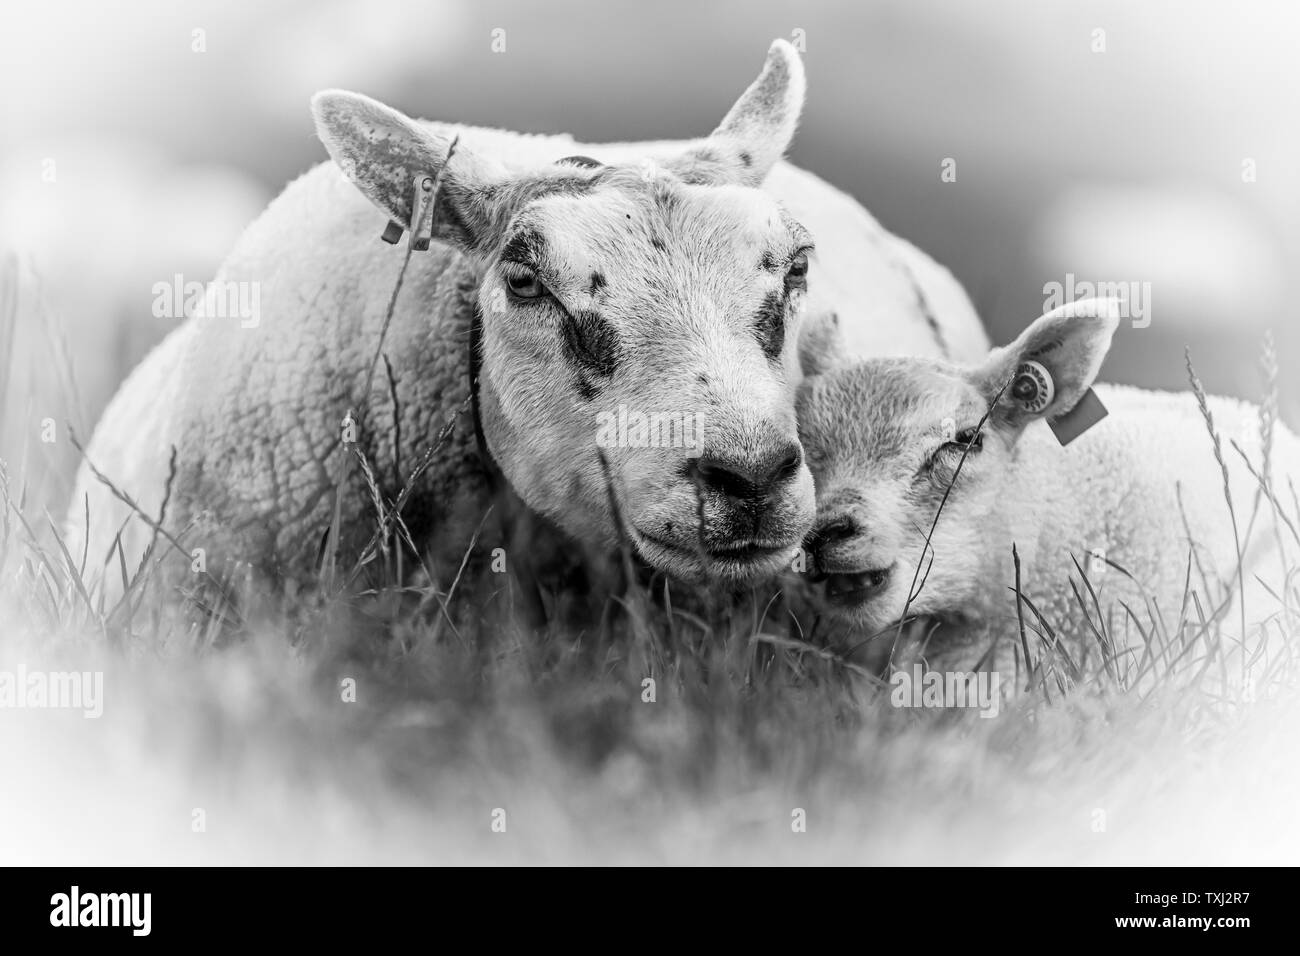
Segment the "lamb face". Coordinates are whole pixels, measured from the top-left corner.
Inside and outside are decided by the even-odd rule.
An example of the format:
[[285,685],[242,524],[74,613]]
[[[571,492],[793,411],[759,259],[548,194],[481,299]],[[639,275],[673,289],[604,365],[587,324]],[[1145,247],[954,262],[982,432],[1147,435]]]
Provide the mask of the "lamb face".
[[[816,377],[802,388],[798,407],[801,434],[817,488],[817,516],[807,544],[820,597],[829,612],[875,632],[909,613],[941,615],[966,607],[980,596],[984,559],[981,537],[996,505],[1001,476],[1011,463],[1012,443],[1002,432],[979,428],[988,406],[984,397],[961,370],[923,360],[871,360]],[[908,603],[923,576],[925,583]],[[942,519],[934,522],[942,503]]]
[[[1014,483],[1016,443],[1025,426],[1036,418],[1057,416],[1073,407],[1092,384],[1118,320],[1113,303],[1088,301],[1066,305],[1036,321],[1013,345],[994,351],[982,365],[968,370],[920,359],[881,359],[825,370],[802,386],[798,407],[800,430],[817,488],[817,518],[807,543],[823,602],[830,612],[877,631],[909,614],[979,618],[1002,586],[997,572],[1003,536],[998,531],[1017,502],[1005,500]],[[1032,400],[1018,389],[1018,376],[1028,361],[1050,374],[1054,392],[1044,403]]]
[[572,158],[519,173],[452,143],[386,107],[356,94],[324,93],[314,101],[319,133],[336,162],[363,193],[401,225],[412,225],[411,187],[421,175],[440,176],[432,232],[475,258],[481,271],[478,302],[482,325],[481,405],[487,447],[521,499],[579,539],[609,547],[625,534],[646,559],[669,574],[746,580],[775,573],[792,558],[813,518],[813,484],[799,445],[793,405],[799,369],[793,352],[813,237],[758,186],[792,134],[802,99],[802,74],[794,51],[777,43],[762,74],[710,139],[670,160],[617,165]]

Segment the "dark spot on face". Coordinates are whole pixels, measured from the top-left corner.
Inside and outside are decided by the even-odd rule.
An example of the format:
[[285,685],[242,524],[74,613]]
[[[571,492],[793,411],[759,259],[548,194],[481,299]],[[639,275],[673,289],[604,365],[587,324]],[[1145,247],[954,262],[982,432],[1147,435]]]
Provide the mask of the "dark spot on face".
[[581,370],[602,377],[608,377],[616,370],[619,358],[620,344],[618,332],[595,311],[579,311],[568,316],[562,327],[568,356]]
[[651,246],[658,251],[662,252],[666,250],[666,246],[659,236],[656,235],[651,237]]
[[540,260],[545,246],[545,238],[540,231],[532,227],[522,227],[507,242],[503,248],[500,257],[503,262],[511,262],[534,267]]
[[778,259],[769,251],[765,251],[761,256],[759,265],[762,270],[772,272],[776,271],[779,265]]
[[753,327],[755,336],[769,361],[777,361],[783,349],[785,338],[785,298],[775,293],[768,293],[756,314]]
[[697,375],[697,382],[701,385],[707,386],[709,383],[709,379],[706,373],[701,373]]
[[606,286],[607,281],[601,272],[593,272],[590,279],[589,294],[593,296]]
[[741,151],[739,154],[739,158],[742,164],[746,168],[750,168],[753,163],[752,155],[747,151]]
[[575,377],[575,388],[581,398],[587,402],[592,402],[598,393],[598,389],[586,374],[578,373]]

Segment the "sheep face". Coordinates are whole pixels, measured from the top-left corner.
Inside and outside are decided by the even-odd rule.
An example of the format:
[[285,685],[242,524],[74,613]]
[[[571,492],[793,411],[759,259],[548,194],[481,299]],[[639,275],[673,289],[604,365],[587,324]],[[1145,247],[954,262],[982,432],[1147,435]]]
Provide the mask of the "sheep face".
[[[818,376],[802,388],[799,403],[800,431],[817,487],[817,517],[807,543],[819,597],[829,612],[854,621],[874,632],[910,613],[939,615],[963,607],[978,597],[984,566],[986,521],[996,508],[1002,475],[1011,464],[1014,438],[996,430],[976,430],[989,405],[981,392],[960,369],[916,360],[873,360]],[[924,576],[925,582],[909,605],[908,601]]]
[[792,559],[814,516],[813,484],[798,441],[793,405],[799,370],[793,347],[812,240],[806,231],[758,188],[791,139],[803,99],[803,69],[791,45],[780,40],[771,47],[764,70],[709,137],[670,156],[619,167],[578,156],[520,170],[455,139],[452,130],[421,124],[357,93],[324,92],[313,100],[318,132],[336,163],[364,195],[406,229],[456,246],[476,263],[482,277],[478,298],[482,327],[481,409],[488,449],[522,500],[578,538],[605,547],[627,539],[651,564],[677,577],[712,577],[745,581],[773,574]]
[[[814,581],[828,610],[874,631],[910,615],[980,617],[999,593],[999,576],[1010,546],[1001,532],[1012,512],[1028,503],[1015,501],[1016,442],[1026,426],[1036,419],[1054,417],[1072,409],[1094,381],[1119,318],[1115,303],[1093,300],[1069,304],[1039,319],[1009,347],[994,350],[982,365],[971,370],[920,359],[884,359],[824,370],[802,386],[798,403],[800,431],[817,488],[817,517],[808,540]],[[1019,386],[1028,362],[1051,381],[1051,393],[1030,394]]]
[[794,415],[794,347],[812,237],[759,190],[734,184],[693,185],[667,170],[649,179],[633,168],[603,170],[580,192],[564,191],[535,200],[517,213],[491,260],[479,293],[484,323],[485,429],[493,456],[525,502],[580,537],[611,545],[620,529],[645,559],[671,573],[741,579],[775,572],[790,561],[813,517],[812,479],[802,459]]

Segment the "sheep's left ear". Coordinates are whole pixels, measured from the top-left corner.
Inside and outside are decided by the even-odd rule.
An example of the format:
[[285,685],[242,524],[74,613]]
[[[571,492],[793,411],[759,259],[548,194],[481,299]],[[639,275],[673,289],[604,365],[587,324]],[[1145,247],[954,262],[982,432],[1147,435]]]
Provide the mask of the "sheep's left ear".
[[998,401],[989,418],[992,426],[1016,433],[1037,418],[1055,419],[1073,410],[1092,385],[1108,351],[1119,321],[1119,303],[1111,299],[1089,299],[1065,304],[1034,321],[1011,345],[993,350],[983,365],[970,372],[970,378],[990,402]]
[[707,183],[731,182],[758,187],[791,144],[802,110],[806,86],[803,65],[798,53],[788,41],[778,39],[771,44],[762,72],[735,103],[711,135],[671,164],[686,182]]
[[825,311],[805,315],[802,320],[798,337],[798,355],[801,373],[807,379],[852,363],[843,345],[839,316],[835,311]]

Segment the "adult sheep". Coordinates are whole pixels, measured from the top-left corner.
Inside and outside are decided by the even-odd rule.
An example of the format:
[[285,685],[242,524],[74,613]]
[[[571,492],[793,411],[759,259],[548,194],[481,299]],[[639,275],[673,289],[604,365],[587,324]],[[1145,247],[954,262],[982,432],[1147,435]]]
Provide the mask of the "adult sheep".
[[[465,538],[486,507],[493,464],[527,506],[579,541],[606,549],[626,535],[649,564],[673,576],[753,581],[789,563],[813,517],[813,486],[797,440],[793,401],[800,376],[796,345],[802,301],[856,318],[842,331],[856,353],[972,358],[987,345],[976,316],[953,278],[908,244],[886,233],[854,200],[783,161],[805,94],[802,64],[790,44],[776,41],[759,76],[708,138],[692,141],[584,146],[565,136],[538,136],[416,121],[361,95],[328,90],[312,100],[318,134],[332,158],[289,185],[244,235],[218,274],[218,284],[255,283],[260,292],[259,321],[194,317],[171,334],[130,376],[100,421],[79,475],[68,521],[72,552],[79,555],[87,510],[92,567],[112,554],[119,529],[127,563],[136,561],[155,534],[139,514],[165,513],[164,528],[186,550],[202,547],[208,573],[239,562],[280,580],[313,574],[331,525],[341,530],[333,546],[355,555],[375,529],[372,493],[351,451],[363,454],[381,496],[392,503],[419,461],[429,460],[402,513],[416,546]],[[682,448],[600,447],[596,417],[621,409],[704,420],[704,445],[688,458]],[[432,232],[432,247],[412,255],[395,292],[408,250],[378,241],[386,217],[408,230]],[[434,199],[431,219],[412,224],[413,196],[422,181]],[[446,421],[459,413],[454,429],[434,448]],[[109,482],[135,502],[130,509],[108,487]],[[492,462],[479,455],[475,423]]]

